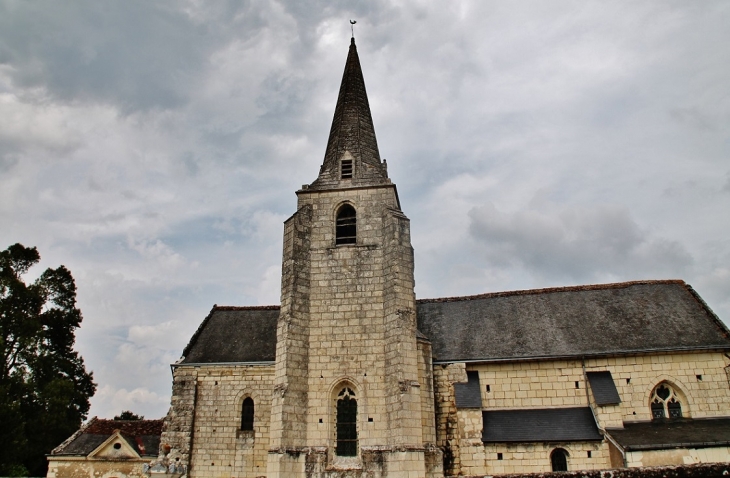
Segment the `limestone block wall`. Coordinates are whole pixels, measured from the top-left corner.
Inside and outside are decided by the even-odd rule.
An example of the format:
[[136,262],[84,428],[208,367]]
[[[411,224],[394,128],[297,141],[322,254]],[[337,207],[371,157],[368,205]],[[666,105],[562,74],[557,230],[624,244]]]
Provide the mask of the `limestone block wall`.
[[[223,476],[237,478],[262,476],[266,474],[267,456],[269,445],[269,425],[274,373],[274,366],[211,365],[207,366],[179,366],[175,368],[174,381],[181,395],[173,395],[173,402],[163,430],[161,449],[167,445],[171,447],[169,457],[172,461],[180,456],[189,467],[190,478]],[[254,400],[254,431],[240,431],[242,403],[247,396]],[[192,401],[183,399],[191,394],[195,397]],[[193,402],[193,410],[188,409]]]
[[[483,447],[484,464],[482,470],[486,470],[489,474],[524,473],[544,473],[552,470],[550,455],[555,448],[563,448],[568,454],[568,470],[590,470],[610,468],[607,446],[600,442],[570,442],[568,443],[537,443],[515,444],[490,444]],[[484,471],[475,472],[478,468],[476,460],[482,456],[475,453],[474,467],[470,467],[463,473],[466,475],[487,473]]]
[[594,359],[586,361],[586,370],[610,370],[622,401],[619,407],[597,407],[596,411],[601,426],[612,427],[624,421],[646,421],[652,419],[649,404],[652,392],[655,386],[663,381],[669,382],[682,396],[682,411],[684,417],[701,418],[719,416],[730,416],[730,388],[725,370],[730,361],[724,354],[716,352],[661,354]]
[[124,460],[100,460],[88,459],[85,457],[61,457],[57,458],[50,458],[47,478],[72,478],[107,477],[148,478],[143,472],[143,465],[150,462],[146,459],[132,460],[128,459]]
[[[482,421],[481,410],[456,410],[452,383],[467,381],[456,371],[467,370],[479,371],[483,410],[591,406],[600,428],[623,426],[624,421],[651,421],[650,401],[652,391],[660,383],[667,381],[679,392],[684,417],[701,418],[716,416],[730,416],[730,389],[726,372],[730,360],[719,352],[687,352],[632,356],[525,362],[434,365],[434,376],[437,429],[437,443],[444,452],[444,468],[447,475],[545,472],[550,470],[550,452],[558,446],[569,452],[569,469],[606,469],[612,467],[608,442],[596,443],[592,442],[557,444],[481,444]],[[699,462],[724,456],[722,449],[711,452],[685,450],[672,453],[644,453],[627,457],[630,466],[670,464]],[[622,402],[618,405],[596,406],[585,372],[605,370],[611,372]]]
[[454,383],[467,382],[466,366],[462,363],[447,364],[433,366],[435,405],[436,437],[436,443],[443,454],[443,469],[446,476],[461,475],[460,440],[460,434],[457,411],[455,400]]
[[628,467],[647,467],[663,465],[675,465],[705,463],[725,463],[730,462],[730,447],[712,447],[714,448],[692,449],[681,449],[627,452],[626,456]]

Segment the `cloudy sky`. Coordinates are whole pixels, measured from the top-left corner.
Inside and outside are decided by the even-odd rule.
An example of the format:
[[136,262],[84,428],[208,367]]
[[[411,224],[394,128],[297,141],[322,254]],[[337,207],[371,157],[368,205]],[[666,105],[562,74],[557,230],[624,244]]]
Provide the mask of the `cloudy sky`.
[[416,259],[416,291],[419,298],[627,280],[681,278],[691,284],[726,322],[730,321],[730,4],[726,1],[571,1],[327,2],[77,1],[65,2],[0,0],[0,250],[16,242],[40,248],[43,268],[65,264],[75,276],[84,320],[76,344],[99,385],[90,414],[108,418],[126,408],[151,418],[164,416],[169,405],[172,364],[212,306],[278,304],[283,221],[295,211],[295,189],[314,180],[322,160],[350,38],[349,18],[357,20],[355,33],[381,152],[411,223]]

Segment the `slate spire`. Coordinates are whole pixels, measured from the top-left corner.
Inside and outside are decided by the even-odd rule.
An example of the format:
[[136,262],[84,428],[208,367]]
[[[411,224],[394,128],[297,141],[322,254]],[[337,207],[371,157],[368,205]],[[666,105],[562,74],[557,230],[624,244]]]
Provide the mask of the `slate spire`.
[[[334,187],[345,187],[349,184],[356,186],[387,183],[387,172],[380,158],[364,80],[354,38],[352,38],[339,92],[325,155],[318,179],[310,186],[319,188]],[[352,178],[347,178],[344,185],[340,169],[342,159],[352,160],[353,169]]]

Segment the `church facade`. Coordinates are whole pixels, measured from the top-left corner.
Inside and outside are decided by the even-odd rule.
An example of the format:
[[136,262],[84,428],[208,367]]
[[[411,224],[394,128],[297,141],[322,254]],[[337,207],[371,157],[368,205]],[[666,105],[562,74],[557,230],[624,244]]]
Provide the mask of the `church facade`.
[[323,163],[316,180],[297,191],[297,210],[284,224],[281,305],[261,307],[213,307],[173,367],[172,402],[161,434],[160,457],[193,477],[431,477],[599,469],[721,461],[730,461],[730,332],[687,283],[680,281],[648,281],[485,294],[476,296],[417,300],[414,291],[414,262],[408,221],[379,152],[358,55],[352,39]]

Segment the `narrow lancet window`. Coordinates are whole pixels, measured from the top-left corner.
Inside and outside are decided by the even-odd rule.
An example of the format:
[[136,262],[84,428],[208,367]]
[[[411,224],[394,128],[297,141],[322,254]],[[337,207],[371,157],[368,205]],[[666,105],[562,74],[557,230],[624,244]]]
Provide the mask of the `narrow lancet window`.
[[336,455],[341,456],[357,456],[357,403],[354,392],[349,388],[344,388],[339,394],[337,400],[337,407],[336,428],[337,434],[336,451]]
[[251,397],[247,397],[243,402],[242,406],[241,421],[241,431],[253,431],[254,419],[254,402]]
[[353,162],[350,158],[350,160],[342,160],[341,163],[341,179],[351,179],[353,175]]
[[357,237],[356,212],[354,208],[349,204],[345,204],[338,210],[336,221],[336,245],[351,244],[355,244]]

